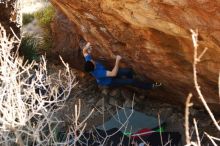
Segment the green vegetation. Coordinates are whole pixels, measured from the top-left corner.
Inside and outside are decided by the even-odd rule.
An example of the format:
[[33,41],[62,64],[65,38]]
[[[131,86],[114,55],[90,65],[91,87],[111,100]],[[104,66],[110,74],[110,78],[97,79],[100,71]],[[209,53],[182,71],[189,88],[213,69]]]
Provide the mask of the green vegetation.
[[51,6],[47,6],[49,7],[46,7],[39,11],[34,14],[35,18],[37,18],[39,22],[39,24],[43,27],[48,27],[50,24],[55,14],[55,11],[53,7]]
[[23,14],[23,25],[25,25],[29,23],[35,19],[33,18],[36,18],[38,22],[38,23],[43,29],[42,39],[38,38],[36,38],[33,36],[26,36],[22,38],[21,46],[19,52],[20,50],[21,55],[23,55],[25,60],[30,60],[28,61],[36,60],[39,58],[38,55],[44,52],[49,52],[51,47],[52,47],[52,33],[51,29],[50,24],[52,21],[55,14],[55,11],[53,7],[52,6],[48,6],[38,11],[33,14]]
[[38,46],[37,41],[34,37],[35,36],[25,36],[24,38],[23,36],[21,43],[20,48],[19,52],[20,50],[21,55],[23,55],[25,60],[30,60],[28,61],[36,60],[38,59],[37,50]]
[[52,37],[51,33],[52,35],[50,24],[52,21],[55,15],[55,9],[50,5],[42,9],[34,14],[35,17],[38,21],[40,26],[44,28],[44,34],[42,42],[40,44],[40,50],[45,51],[49,51],[49,50],[52,46]]
[[52,44],[53,42],[51,33],[52,33],[50,29],[48,28],[46,29],[45,27],[44,31],[43,38],[39,45],[39,46],[40,51],[46,52],[50,51],[51,47],[52,49]]
[[34,14],[25,13],[23,14],[22,15],[22,24],[25,25],[33,21],[34,19]]

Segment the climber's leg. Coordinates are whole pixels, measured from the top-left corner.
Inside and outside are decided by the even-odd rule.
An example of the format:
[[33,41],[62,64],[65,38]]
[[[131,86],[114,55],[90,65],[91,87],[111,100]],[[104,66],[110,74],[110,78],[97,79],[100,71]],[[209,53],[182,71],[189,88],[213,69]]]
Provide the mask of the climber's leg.
[[133,85],[134,81],[133,79],[128,79],[116,78],[112,78],[112,80],[110,84],[107,86],[114,87],[119,87],[129,85]]
[[113,87],[117,87],[126,86],[128,85],[143,89],[152,89],[153,87],[153,83],[147,83],[132,79],[125,79],[117,78],[113,78],[111,82],[108,86]]
[[120,78],[124,77],[132,79],[133,77],[133,70],[129,68],[120,68],[118,71],[116,78]]

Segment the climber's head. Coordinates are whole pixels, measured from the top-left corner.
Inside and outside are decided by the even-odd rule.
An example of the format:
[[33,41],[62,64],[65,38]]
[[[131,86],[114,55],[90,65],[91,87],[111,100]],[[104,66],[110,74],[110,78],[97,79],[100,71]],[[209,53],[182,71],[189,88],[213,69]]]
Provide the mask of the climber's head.
[[84,68],[84,69],[86,72],[90,72],[94,71],[95,66],[93,62],[91,61],[86,61]]

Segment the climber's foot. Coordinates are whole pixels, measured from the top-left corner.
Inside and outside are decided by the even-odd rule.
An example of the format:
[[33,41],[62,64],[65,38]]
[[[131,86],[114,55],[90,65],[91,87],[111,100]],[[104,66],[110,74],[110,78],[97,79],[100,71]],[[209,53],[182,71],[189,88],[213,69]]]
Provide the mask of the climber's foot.
[[161,85],[162,87],[162,83],[157,82],[153,83],[153,87],[152,85],[153,89],[160,87]]

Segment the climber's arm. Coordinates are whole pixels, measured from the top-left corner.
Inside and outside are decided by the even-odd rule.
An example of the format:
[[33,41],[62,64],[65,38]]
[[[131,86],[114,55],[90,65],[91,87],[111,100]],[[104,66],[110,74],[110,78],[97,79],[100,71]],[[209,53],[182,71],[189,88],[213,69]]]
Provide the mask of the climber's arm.
[[113,69],[111,70],[113,71],[107,71],[106,76],[109,77],[113,77],[117,76],[118,71],[119,67],[119,63],[121,59],[121,56],[117,55],[115,65]]
[[89,46],[90,48],[90,44],[89,41],[83,49],[83,56],[85,57],[89,54],[91,53],[88,51]]

